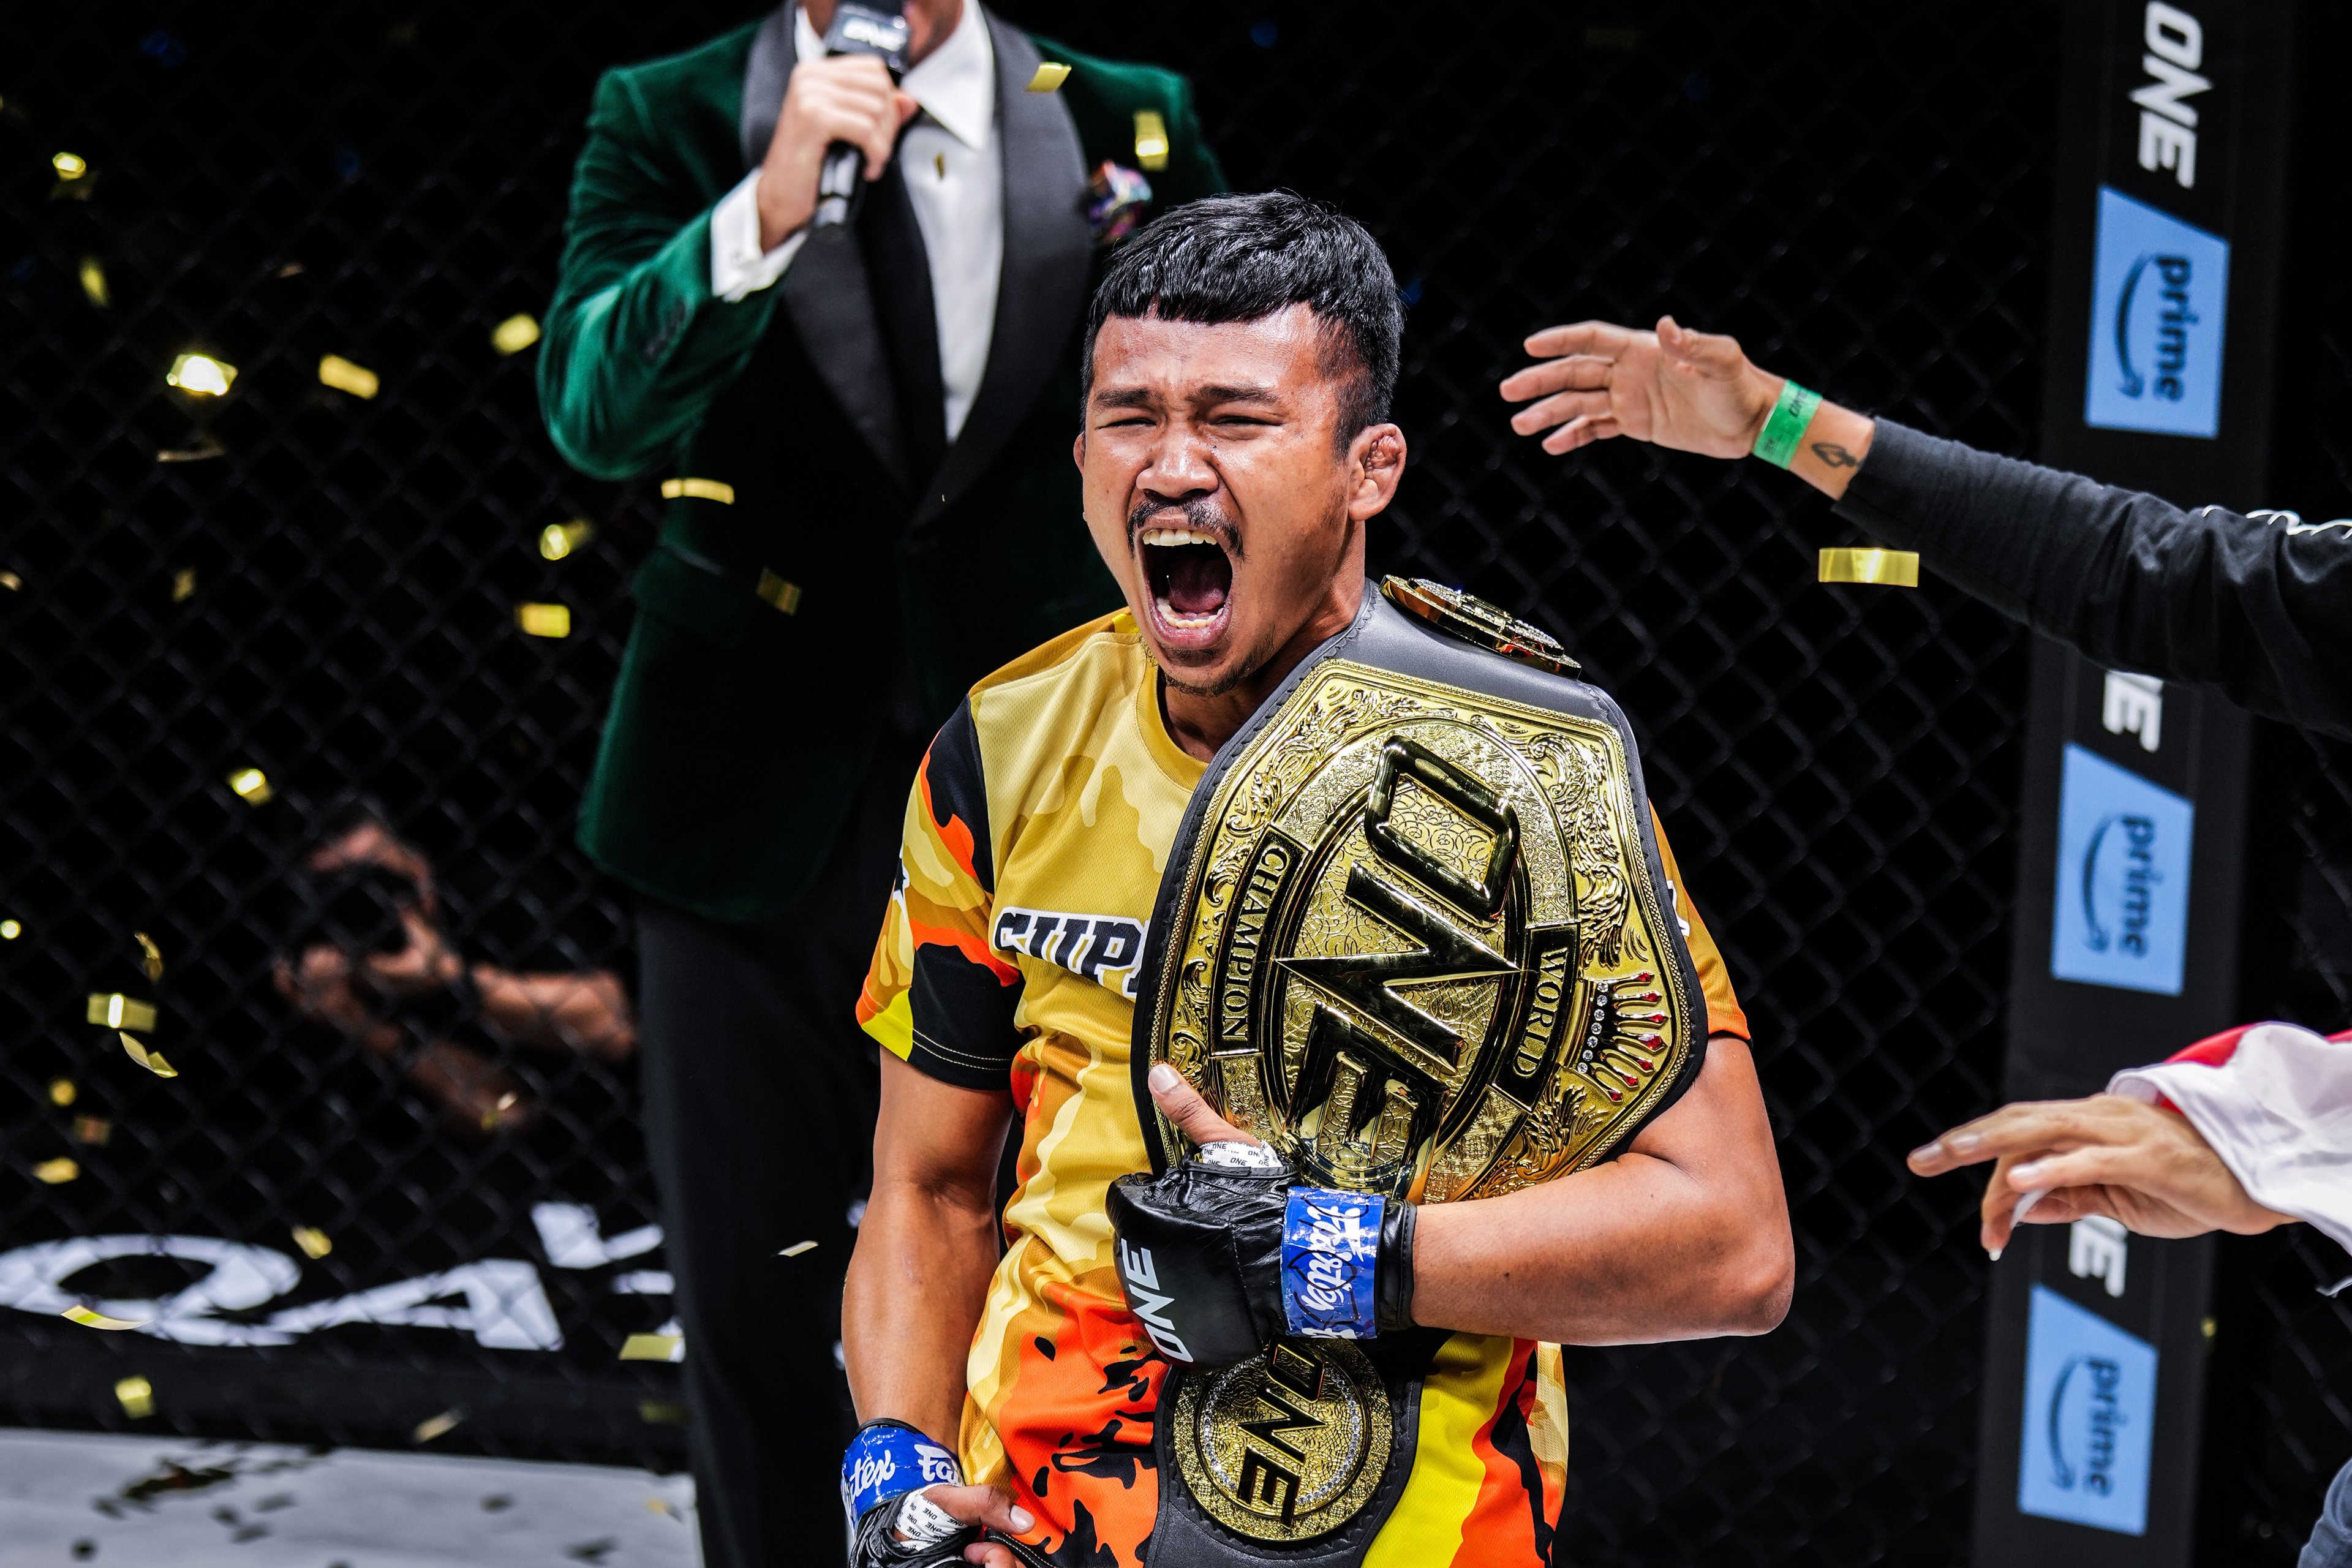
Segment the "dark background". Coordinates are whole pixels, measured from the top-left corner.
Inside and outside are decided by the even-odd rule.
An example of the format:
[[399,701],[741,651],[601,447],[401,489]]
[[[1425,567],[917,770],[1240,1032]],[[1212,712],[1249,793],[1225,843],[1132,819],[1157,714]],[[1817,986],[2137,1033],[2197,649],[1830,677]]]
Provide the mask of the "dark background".
[[[0,565],[22,582],[0,592],[0,902],[26,930],[0,947],[0,1245],[126,1231],[224,1237],[285,1251],[295,1223],[337,1238],[289,1300],[325,1298],[488,1257],[537,1260],[568,1340],[559,1353],[490,1351],[447,1331],[341,1327],[281,1350],[194,1349],[11,1311],[0,1318],[0,1421],[393,1445],[445,1408],[467,1416],[437,1447],[555,1458],[682,1463],[672,1369],[614,1359],[668,1304],[545,1265],[527,1210],[546,1198],[593,1205],[608,1235],[654,1219],[629,1069],[515,1056],[550,1117],[525,1137],[454,1141],[400,1079],[333,1035],[294,1022],[268,985],[269,891],[326,801],[369,790],[453,884],[460,942],[495,963],[628,971],[624,899],[572,848],[572,821],[658,504],[653,483],[594,485],[566,471],[540,428],[529,353],[499,358],[490,326],[547,301],[588,90],[602,67],[690,46],[752,11],[591,4],[9,6],[0,89]],[[1569,1354],[1575,1426],[1568,1551],[1589,1563],[1959,1563],[1966,1557],[1986,1278],[1970,1180],[1914,1181],[1903,1151],[1994,1100],[2002,1044],[2026,634],[1931,578],[1917,592],[1818,585],[1814,552],[1854,535],[1784,475],[1616,443],[1559,461],[1509,436],[1493,386],[1532,327],[1592,315],[1643,323],[1668,309],[1839,399],[1995,450],[2030,456],[2039,425],[2058,7],[1504,3],[1472,12],[1265,3],[1137,8],[1007,0],[1006,15],[1081,49],[1184,68],[1235,186],[1285,185],[1338,201],[1388,245],[1410,307],[1400,413],[1415,456],[1374,563],[1459,583],[1550,627],[1634,717],[1657,803],[1752,1017],[1797,1226],[1801,1279],[1790,1321],[1764,1340]],[[2352,1437],[2352,1308],[2315,1295],[2343,1258],[2302,1229],[2224,1245],[2200,1528],[2209,1562],[2290,1563]],[[2352,1023],[2352,750],[2263,728],[2244,954],[2246,1014]],[[2341,57],[2343,21],[2312,6],[2273,493],[2314,521],[2352,512],[2352,296],[2339,153],[2318,63]],[[176,1081],[143,1074],[82,1013],[89,991],[154,996]],[[159,464],[200,434],[164,368],[198,347],[239,366],[234,395],[201,413],[226,456]],[[323,353],[381,373],[372,402],[317,384]],[[569,640],[520,636],[517,600],[570,604]],[[595,522],[593,545],[551,564],[536,533],[574,516]],[[154,1383],[158,1414],[131,1423],[110,1389],[133,1370]],[[250,808],[221,782],[247,763],[268,770],[279,798]],[[137,974],[131,930],[153,933],[172,966],[158,987]],[[82,198],[53,194],[58,149],[90,161]],[[101,260],[112,304],[94,308],[76,279],[84,256]],[[68,1142],[75,1113],[115,1121],[103,1149]],[[30,1168],[69,1152],[81,1178],[45,1186]],[[92,1279],[75,1283],[130,1295],[179,1282]],[[69,1113],[43,1087],[63,1074],[83,1089]]]

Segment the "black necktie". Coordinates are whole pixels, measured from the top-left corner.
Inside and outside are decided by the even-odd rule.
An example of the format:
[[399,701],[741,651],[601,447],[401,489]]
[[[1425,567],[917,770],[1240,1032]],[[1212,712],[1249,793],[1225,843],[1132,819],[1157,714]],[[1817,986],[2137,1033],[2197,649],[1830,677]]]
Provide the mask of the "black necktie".
[[894,156],[883,178],[869,187],[856,223],[890,367],[899,415],[915,471],[909,478],[917,488],[927,484],[943,458],[947,446],[938,331],[927,254],[898,159]]

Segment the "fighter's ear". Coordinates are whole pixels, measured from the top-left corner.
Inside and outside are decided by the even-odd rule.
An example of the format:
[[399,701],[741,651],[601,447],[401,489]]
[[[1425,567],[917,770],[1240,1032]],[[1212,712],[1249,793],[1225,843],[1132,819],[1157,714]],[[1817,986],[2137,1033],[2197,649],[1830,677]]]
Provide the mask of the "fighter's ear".
[[1349,501],[1349,516],[1360,522],[1384,511],[1392,500],[1405,467],[1408,447],[1402,429],[1391,422],[1369,426],[1351,441],[1349,452],[1350,491]]

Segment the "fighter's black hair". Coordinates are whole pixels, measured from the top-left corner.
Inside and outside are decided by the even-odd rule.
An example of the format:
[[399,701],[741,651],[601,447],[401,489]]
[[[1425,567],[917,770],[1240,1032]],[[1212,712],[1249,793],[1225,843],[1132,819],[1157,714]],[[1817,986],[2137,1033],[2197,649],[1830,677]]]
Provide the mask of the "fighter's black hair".
[[1398,372],[1402,319],[1393,273],[1380,246],[1362,226],[1330,205],[1285,191],[1204,198],[1176,208],[1150,222],[1114,256],[1091,301],[1084,345],[1082,399],[1091,394],[1095,338],[1107,318],[1144,316],[1205,324],[1253,321],[1303,302],[1318,317],[1327,369],[1348,377],[1340,397],[1336,437],[1343,450],[1364,427],[1386,419]]

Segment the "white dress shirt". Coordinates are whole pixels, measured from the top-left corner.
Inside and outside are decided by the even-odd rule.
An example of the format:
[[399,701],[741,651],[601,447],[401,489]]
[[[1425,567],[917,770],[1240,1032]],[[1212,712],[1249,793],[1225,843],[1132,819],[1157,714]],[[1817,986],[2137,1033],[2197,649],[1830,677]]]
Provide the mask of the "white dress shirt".
[[[897,157],[927,253],[938,335],[946,436],[955,440],[976,397],[987,363],[1003,258],[1003,179],[994,125],[996,88],[992,44],[977,0],[965,0],[958,25],[940,44],[906,74],[900,85],[922,108],[900,137]],[[724,300],[738,301],[780,279],[807,236],[805,226],[766,252],[761,251],[756,168],[714,207],[710,219],[711,287]],[[803,10],[795,9],[795,59],[821,59],[824,48]]]

